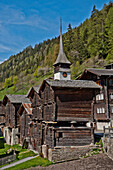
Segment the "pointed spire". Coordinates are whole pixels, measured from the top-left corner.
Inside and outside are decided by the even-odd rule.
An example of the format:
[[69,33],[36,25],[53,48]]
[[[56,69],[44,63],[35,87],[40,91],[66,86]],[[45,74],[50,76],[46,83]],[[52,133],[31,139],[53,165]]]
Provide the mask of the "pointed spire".
[[60,18],[60,42],[59,53],[65,53],[63,52],[63,48],[62,35],[62,18]]
[[59,63],[70,64],[71,65],[70,61],[68,60],[63,50],[63,46],[62,35],[62,20],[60,17],[60,40],[59,53],[57,58],[54,64],[55,65]]

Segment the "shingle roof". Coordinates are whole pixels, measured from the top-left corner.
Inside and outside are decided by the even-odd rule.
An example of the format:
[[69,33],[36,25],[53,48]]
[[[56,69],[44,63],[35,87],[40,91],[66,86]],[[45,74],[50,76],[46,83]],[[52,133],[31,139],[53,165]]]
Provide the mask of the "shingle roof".
[[95,74],[99,76],[111,76],[109,75],[113,76],[113,70],[111,69],[99,69],[89,68],[85,70]]
[[28,97],[32,89],[33,89],[38,93],[39,93],[40,85],[32,87],[28,90],[26,97],[27,96]]
[[7,97],[11,102],[12,103],[31,103],[30,100],[25,96],[27,95],[6,95]]
[[58,81],[45,80],[50,86],[55,87],[59,87],[74,88],[101,88],[101,86],[97,85],[94,81],[84,80],[56,80]]

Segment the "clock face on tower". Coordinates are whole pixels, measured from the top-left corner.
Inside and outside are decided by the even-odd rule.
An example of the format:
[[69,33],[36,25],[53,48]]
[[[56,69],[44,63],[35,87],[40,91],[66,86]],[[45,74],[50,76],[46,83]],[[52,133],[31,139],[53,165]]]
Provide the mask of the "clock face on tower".
[[63,72],[63,77],[66,78],[67,77],[67,73],[65,72]]

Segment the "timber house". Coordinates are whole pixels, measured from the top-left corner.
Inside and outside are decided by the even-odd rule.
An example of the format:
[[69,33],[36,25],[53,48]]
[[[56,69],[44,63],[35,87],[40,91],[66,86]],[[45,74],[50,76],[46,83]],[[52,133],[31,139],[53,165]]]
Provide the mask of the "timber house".
[[60,27],[60,44],[58,57],[53,65],[54,67],[54,79],[45,79],[40,86],[33,87],[28,91],[27,95],[5,95],[4,99],[0,103],[0,126],[4,135],[6,142],[11,145],[19,143],[25,146],[35,150],[42,153],[42,146],[44,145],[48,147],[53,149],[58,147],[75,146],[82,146],[89,145],[94,143],[94,129],[98,130],[102,130],[104,125],[108,125],[113,119],[113,78],[112,65],[108,65],[105,69],[86,69],[80,77],[76,80],[71,80],[71,72],[70,67],[71,63],[66,56],[63,49],[62,34],[62,24]]
[[106,66],[105,65],[105,69],[96,69],[92,68],[86,69],[85,70],[82,75],[77,79],[82,80],[92,80],[96,82],[100,87],[101,85],[101,89],[99,94],[95,96],[94,103],[94,123],[95,121],[96,129],[94,130],[100,131],[98,130],[102,131],[103,130],[103,126],[110,126],[113,122],[113,70],[111,66],[113,65],[111,64]]

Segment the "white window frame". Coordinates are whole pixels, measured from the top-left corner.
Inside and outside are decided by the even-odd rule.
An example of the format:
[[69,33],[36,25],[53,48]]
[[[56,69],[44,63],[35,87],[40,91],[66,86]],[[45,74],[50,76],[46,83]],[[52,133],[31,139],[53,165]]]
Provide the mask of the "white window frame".
[[97,95],[96,94],[96,99],[97,101],[102,100],[104,100],[104,94],[102,93]]
[[98,113],[102,114],[100,113],[105,113],[105,108],[103,107],[101,108],[97,108],[97,113],[100,114]]

